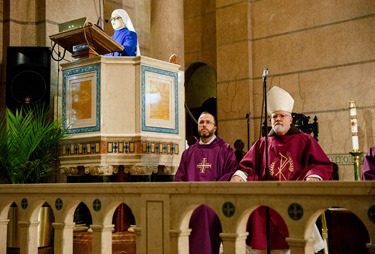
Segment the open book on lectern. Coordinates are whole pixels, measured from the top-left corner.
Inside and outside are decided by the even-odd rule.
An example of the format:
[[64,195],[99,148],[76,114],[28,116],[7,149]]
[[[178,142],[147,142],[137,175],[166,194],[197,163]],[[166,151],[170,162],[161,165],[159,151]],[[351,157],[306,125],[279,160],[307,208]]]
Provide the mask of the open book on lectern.
[[51,40],[65,49],[72,54],[73,58],[77,59],[90,57],[98,55],[101,55],[113,52],[118,52],[123,50],[123,46],[118,43],[114,40],[100,28],[88,22],[86,18],[82,18],[60,24],[59,27],[60,33],[49,36]]

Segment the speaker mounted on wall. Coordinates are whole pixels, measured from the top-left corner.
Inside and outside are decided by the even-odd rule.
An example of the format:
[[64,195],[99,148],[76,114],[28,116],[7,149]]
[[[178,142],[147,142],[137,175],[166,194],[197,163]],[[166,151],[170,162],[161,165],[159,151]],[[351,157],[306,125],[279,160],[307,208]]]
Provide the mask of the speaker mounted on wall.
[[6,88],[6,104],[9,109],[14,110],[23,106],[30,106],[38,104],[42,104],[46,107],[48,107],[50,103],[50,76],[51,68],[50,47],[8,47],[7,54],[7,65]]

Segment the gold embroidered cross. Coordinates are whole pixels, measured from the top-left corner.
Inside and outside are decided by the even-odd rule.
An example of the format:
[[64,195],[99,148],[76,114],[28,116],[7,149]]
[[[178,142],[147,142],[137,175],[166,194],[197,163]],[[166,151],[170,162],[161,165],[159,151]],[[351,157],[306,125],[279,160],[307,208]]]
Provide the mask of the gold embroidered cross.
[[203,158],[201,164],[200,162],[197,166],[197,168],[200,168],[200,173],[205,173],[205,169],[207,168],[211,168],[211,164],[209,163],[206,164],[207,160],[207,158]]
[[289,171],[292,172],[293,172],[293,162],[291,158],[284,155],[280,153],[279,152],[280,158],[280,165],[278,169],[279,170],[276,176],[279,176],[279,181],[282,180],[289,180],[289,176],[288,178],[284,175],[283,171],[289,163]]

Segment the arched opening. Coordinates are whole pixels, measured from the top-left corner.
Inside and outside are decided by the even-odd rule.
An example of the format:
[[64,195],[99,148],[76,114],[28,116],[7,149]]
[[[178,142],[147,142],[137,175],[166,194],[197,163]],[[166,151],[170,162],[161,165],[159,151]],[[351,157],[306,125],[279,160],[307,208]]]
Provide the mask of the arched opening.
[[328,249],[330,254],[348,254],[352,253],[363,254],[368,254],[370,253],[366,246],[366,244],[370,242],[369,234],[364,224],[358,216],[353,213],[349,210],[344,208],[335,207],[331,207],[325,211],[327,229],[328,231],[328,240],[327,238]]
[[91,253],[91,234],[92,233],[88,232],[92,223],[92,218],[91,213],[89,209],[85,203],[81,202],[79,204],[75,210],[73,219],[75,223],[73,239],[73,254],[84,253]]
[[136,223],[135,218],[132,211],[129,206],[122,202],[116,209],[114,213],[112,222],[115,226],[114,232],[112,234],[112,253],[136,253],[136,234],[134,231],[133,227]]
[[207,111],[214,115],[217,119],[216,93],[217,95],[216,80],[216,73],[214,69],[206,64],[201,62],[191,64],[186,71],[185,76],[185,98],[186,120],[186,140],[191,136],[198,136],[197,129],[197,125],[196,121],[199,116],[203,111]]
[[[52,252],[53,248],[53,240],[54,230],[52,224],[55,220],[52,208],[50,206],[46,201],[39,209],[38,214],[38,219],[39,223],[38,228],[38,247],[39,251]],[[15,254],[20,252],[20,240],[19,233],[20,229],[19,220],[19,208],[17,204],[13,202],[9,209],[8,216],[9,220],[7,230],[7,253],[11,254]]]
[[219,253],[221,246],[221,241],[220,234],[222,231],[222,226],[219,218],[213,209],[205,205],[199,205],[193,212],[190,218],[189,224],[189,228],[192,230],[189,237],[189,249],[190,253]]
[[[265,206],[260,206],[251,213],[249,218],[247,222],[247,229],[249,234],[246,240],[246,244],[248,249],[257,250],[267,250],[267,245],[269,244],[271,250],[282,250],[289,249],[286,239],[289,235],[288,229],[286,224],[281,215],[275,210],[269,207]],[[269,239],[269,242],[266,240]]]

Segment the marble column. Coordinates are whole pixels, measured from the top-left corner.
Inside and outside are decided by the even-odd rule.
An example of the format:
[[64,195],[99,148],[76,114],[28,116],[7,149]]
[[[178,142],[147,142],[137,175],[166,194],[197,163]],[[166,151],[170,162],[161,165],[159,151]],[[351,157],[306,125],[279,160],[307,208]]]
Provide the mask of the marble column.
[[286,240],[290,248],[290,252],[291,254],[308,253],[314,253],[314,243],[315,241],[313,237],[306,239],[300,238],[296,238],[288,237],[290,238],[286,238]]
[[38,230],[39,222],[35,222],[19,221],[18,223],[19,227],[19,231],[20,249],[20,254],[38,254]]
[[73,231],[75,224],[76,223],[52,223],[52,225],[54,229],[54,254],[68,254],[73,253]]
[[186,229],[184,230],[170,230],[170,242],[171,248],[170,246],[171,253],[188,254],[189,254],[189,236],[192,230],[190,229]]
[[366,243],[366,247],[368,248],[370,254],[375,254],[375,244],[369,243],[367,245]]
[[151,7],[151,28],[150,53],[151,57],[168,62],[172,54],[176,54],[181,65],[181,70],[183,70],[184,56],[184,16],[183,7],[184,5],[183,0],[152,0]]
[[249,232],[246,232],[241,234],[233,233],[220,233],[220,236],[222,240],[223,244],[223,252],[229,254],[234,253],[232,254],[239,253],[246,253],[246,240],[248,233]]
[[[0,235],[2,235],[6,236],[7,234],[7,228],[9,221],[9,219],[1,219],[0,222]],[[6,253],[7,247],[7,237],[0,237],[0,253]]]
[[103,254],[112,253],[112,232],[114,228],[113,224],[109,225],[92,225],[90,226],[93,232],[92,243],[92,253],[95,254]]

